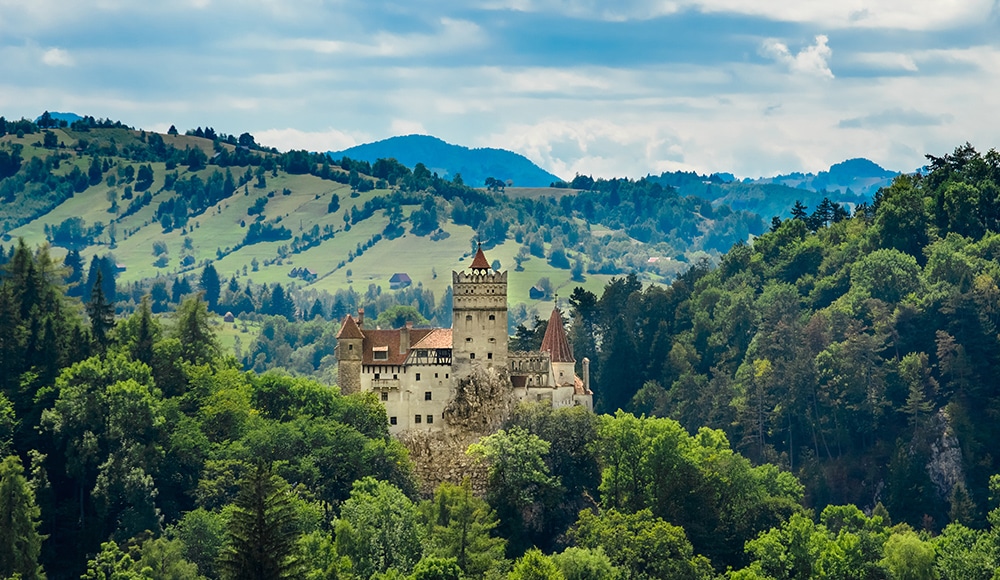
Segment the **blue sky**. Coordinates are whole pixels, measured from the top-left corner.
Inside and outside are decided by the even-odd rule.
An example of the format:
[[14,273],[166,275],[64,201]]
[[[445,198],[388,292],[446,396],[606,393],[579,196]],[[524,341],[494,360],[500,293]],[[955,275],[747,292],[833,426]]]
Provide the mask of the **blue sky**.
[[260,142],[280,148],[337,149],[398,134],[428,133],[462,145],[502,147],[519,152],[558,175],[638,176],[667,170],[728,171],[750,177],[793,171],[818,171],[849,157],[866,156],[891,169],[909,170],[923,164],[923,153],[940,155],[967,141],[984,151],[1000,143],[1000,0],[755,0],[484,0],[460,1],[176,0],[170,3],[135,0],[0,0],[0,115],[33,117],[46,109],[113,118],[137,127],[164,130],[174,123],[180,130],[209,125],[228,133],[252,132]]

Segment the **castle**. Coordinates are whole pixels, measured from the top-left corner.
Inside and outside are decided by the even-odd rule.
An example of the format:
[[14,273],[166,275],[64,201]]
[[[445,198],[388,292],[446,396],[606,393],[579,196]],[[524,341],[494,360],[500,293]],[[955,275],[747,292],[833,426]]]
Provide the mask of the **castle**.
[[593,395],[589,387],[589,359],[582,360],[582,379],[575,374],[575,361],[557,305],[553,310],[539,351],[526,352],[508,351],[507,272],[493,271],[480,246],[468,271],[453,272],[453,328],[416,329],[409,324],[399,330],[363,329],[364,311],[359,309],[357,319],[347,314],[337,336],[338,383],[344,393],[367,391],[375,392],[386,408],[392,433],[410,430],[436,431],[448,428],[445,409],[455,397],[459,385],[475,373],[484,372],[509,377],[510,394],[516,400],[548,403],[554,407],[581,406],[593,410]]

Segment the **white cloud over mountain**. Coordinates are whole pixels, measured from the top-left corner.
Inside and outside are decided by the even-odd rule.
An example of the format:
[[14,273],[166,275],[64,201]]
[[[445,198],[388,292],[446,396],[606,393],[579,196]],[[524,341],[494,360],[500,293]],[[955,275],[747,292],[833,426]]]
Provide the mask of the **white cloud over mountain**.
[[795,2],[724,0],[625,0],[616,4],[591,0],[504,0],[373,3],[359,1],[195,0],[173,3],[109,0],[93,2],[0,0],[0,115],[34,117],[46,108],[114,118],[136,126],[190,128],[209,125],[228,133],[253,132],[261,142],[281,148],[336,149],[401,133],[429,132],[457,144],[514,148],[561,177],[581,173],[637,176],[669,169],[735,172],[742,175],[821,169],[846,158],[864,155],[897,170],[921,165],[924,153],[942,154],[967,140],[984,149],[996,145],[1000,119],[992,113],[1000,102],[1000,29],[996,0]]

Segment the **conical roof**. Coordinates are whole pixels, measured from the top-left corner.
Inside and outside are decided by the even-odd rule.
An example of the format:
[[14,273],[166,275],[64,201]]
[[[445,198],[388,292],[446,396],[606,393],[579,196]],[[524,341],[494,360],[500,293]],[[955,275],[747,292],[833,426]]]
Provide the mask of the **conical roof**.
[[541,347],[541,351],[550,353],[550,358],[552,362],[575,362],[574,356],[563,326],[561,313],[557,307],[554,307],[548,323]]
[[470,268],[474,270],[490,270],[490,265],[485,256],[484,252],[482,251],[481,244],[478,244],[477,252],[471,265]]
[[364,335],[354,319],[349,313],[345,318],[341,328],[336,337],[338,339],[363,339]]

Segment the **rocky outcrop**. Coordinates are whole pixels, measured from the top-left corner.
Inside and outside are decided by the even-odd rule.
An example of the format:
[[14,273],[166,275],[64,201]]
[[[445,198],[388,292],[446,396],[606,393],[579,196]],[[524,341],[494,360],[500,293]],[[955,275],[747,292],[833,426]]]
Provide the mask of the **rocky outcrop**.
[[951,426],[950,420],[944,408],[934,416],[932,428],[933,432],[939,434],[930,445],[930,459],[927,465],[927,472],[940,497],[944,499],[949,498],[956,485],[960,483],[965,486],[965,479],[962,454],[958,439]]
[[486,434],[495,432],[510,416],[517,403],[517,399],[514,394],[508,370],[502,369],[477,367],[470,376],[460,379],[457,383],[455,395],[443,412],[443,417],[451,428],[473,433]]
[[422,497],[431,497],[435,488],[441,483],[446,481],[458,485],[467,476],[470,480],[474,494],[482,497],[485,493],[487,472],[485,466],[475,462],[474,458],[465,453],[468,446],[478,441],[481,434],[460,430],[430,431],[407,431],[398,435],[399,440],[408,448]]
[[429,497],[440,483],[445,481],[459,485],[465,477],[469,477],[475,494],[482,496],[485,492],[487,469],[465,453],[468,446],[476,442],[483,436],[496,432],[510,416],[518,401],[514,395],[508,372],[503,369],[477,367],[470,376],[457,381],[456,393],[443,412],[443,417],[449,428],[438,431],[407,431],[398,435],[399,440],[408,448],[422,496]]

